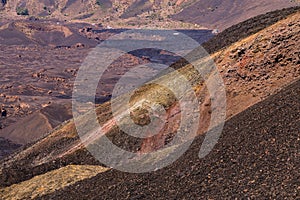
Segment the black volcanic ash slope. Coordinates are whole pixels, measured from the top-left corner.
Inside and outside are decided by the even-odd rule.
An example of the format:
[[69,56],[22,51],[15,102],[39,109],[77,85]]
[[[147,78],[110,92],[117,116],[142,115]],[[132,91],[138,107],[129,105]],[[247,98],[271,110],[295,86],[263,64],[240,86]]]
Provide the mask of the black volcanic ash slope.
[[[224,30],[220,33],[213,37],[207,41],[201,44],[201,48],[203,47],[207,52],[211,54],[216,52],[222,49],[224,49],[232,44],[250,36],[276,23],[281,20],[282,20],[299,11],[300,10],[300,6],[296,7],[286,8],[279,10],[277,10],[251,18],[245,21],[232,26]],[[180,68],[188,64],[187,60],[181,59],[175,63],[170,66],[176,69]],[[195,50],[198,51],[198,49]]]
[[245,198],[284,198],[293,199],[297,197],[300,185],[300,174],[299,170],[300,162],[299,148],[300,126],[300,81],[297,81],[280,92],[257,104],[227,121],[222,135],[214,149],[208,156],[203,159],[198,158],[199,149],[203,140],[203,135],[197,138],[187,153],[169,167],[147,174],[132,174],[124,173],[113,170],[100,174],[95,177],[78,183],[39,199],[99,199],[141,199],[200,199]]
[[[21,152],[6,161],[0,162],[1,172],[0,185],[4,187],[5,186],[9,186],[15,183],[19,183],[25,180],[31,179],[33,177],[37,175],[43,174],[51,170],[56,169],[71,164],[97,164],[87,152],[82,148],[75,152],[68,154],[62,158],[60,157],[61,153],[64,153],[70,149],[74,143],[78,143],[78,137],[75,131],[74,124],[73,126],[71,122],[66,125],[55,131],[47,137],[30,147],[26,148],[26,151]],[[172,166],[174,166],[163,172],[167,174],[166,176],[162,176],[162,181],[163,180],[169,177],[168,174],[171,176],[178,171],[179,175],[175,176],[182,177],[180,176],[186,167],[189,172],[192,169],[185,165],[175,164]],[[119,174],[116,172],[109,172],[113,174],[108,176],[108,180],[112,179],[112,177],[116,177],[117,183],[119,179],[122,181],[129,182],[129,179],[121,178],[127,176],[134,178],[136,181],[136,177],[132,177],[132,175],[123,174]],[[297,17],[291,17],[291,20],[285,20],[274,27],[276,31],[280,27],[286,27],[291,21],[295,21],[296,24]],[[101,118],[103,122],[107,120],[109,115],[109,111],[107,110],[109,106],[103,106],[99,111],[99,113],[104,113]],[[297,72],[297,62],[293,62],[294,58],[297,59],[297,54],[295,53],[290,60],[289,68],[295,69],[294,72]],[[186,160],[185,159],[181,160],[183,164],[187,160],[191,160],[192,163],[197,162],[197,156],[193,157],[189,154]],[[152,190],[156,190],[156,185],[159,177],[157,176],[156,180],[152,180]],[[207,161],[201,161],[200,166],[204,165],[211,169],[211,164]],[[289,40],[292,40],[290,36],[286,36],[286,40],[285,44],[289,44]],[[194,152],[198,151],[201,142],[197,142],[198,149],[191,148],[195,151]],[[230,143],[228,144],[236,146],[244,142],[238,142],[236,143]],[[262,126],[267,122],[258,120],[259,124]],[[144,182],[145,178],[144,176],[138,176],[138,179],[143,179],[140,181]],[[202,170],[201,172],[209,173],[207,171],[203,171],[204,167],[200,168],[198,166],[198,170]],[[237,89],[243,85],[238,84],[233,88]],[[263,32],[267,34],[266,37],[270,36],[269,35],[270,30],[266,31]],[[266,82],[270,82],[270,79],[263,79],[265,84]],[[238,154],[239,150],[235,150],[234,156]],[[298,114],[299,111],[291,110],[295,113],[294,115]],[[284,55],[289,55],[283,51],[279,51]],[[297,76],[297,73],[290,72],[294,75],[291,77]],[[291,80],[289,75],[285,75],[287,79]],[[254,146],[255,142],[252,142],[249,146]],[[246,123],[249,119],[242,118]],[[259,66],[265,66],[261,61]],[[264,90],[257,90],[257,92],[264,92]],[[108,181],[106,184],[111,185],[113,184]],[[272,70],[279,69],[273,66]],[[291,42],[292,46],[290,47],[292,48],[295,42]],[[283,115],[278,115],[279,120]],[[217,158],[222,157],[222,155],[217,155]],[[89,183],[85,187],[90,188]],[[240,124],[236,123],[236,125],[238,128]],[[103,183],[102,180],[99,180],[100,184]],[[175,181],[171,180],[170,185]],[[253,88],[257,88],[256,83]],[[276,110],[276,105],[272,107]],[[253,129],[253,133],[258,130]],[[246,160],[243,156],[242,161]],[[275,35],[275,41],[278,37]],[[230,130],[229,132],[224,133],[231,134]],[[148,190],[142,190],[143,193]],[[180,186],[176,186],[175,189],[178,188]],[[274,55],[277,55],[277,50]],[[268,108],[272,111],[271,107]],[[284,69],[281,66],[280,69]],[[287,74],[285,71],[283,74]],[[233,127],[232,130],[236,130]],[[199,171],[194,173],[200,173]],[[200,179],[203,176],[199,176]],[[195,181],[199,184],[200,182]],[[254,139],[253,140],[256,140],[255,136]],[[284,33],[280,31],[280,33]],[[282,37],[280,34],[280,38]],[[265,87],[266,89],[269,87]],[[248,141],[248,139],[244,141]],[[278,141],[278,139],[274,141]],[[224,151],[227,149],[226,147]],[[169,186],[165,188],[169,188]]]
[[217,52],[217,51],[234,43],[260,31],[267,27],[272,25],[281,20],[286,18],[290,15],[299,11],[300,10],[300,6],[296,7],[286,8],[270,12],[252,18],[245,21],[232,26],[226,29],[208,41],[203,44],[203,47],[210,53]]

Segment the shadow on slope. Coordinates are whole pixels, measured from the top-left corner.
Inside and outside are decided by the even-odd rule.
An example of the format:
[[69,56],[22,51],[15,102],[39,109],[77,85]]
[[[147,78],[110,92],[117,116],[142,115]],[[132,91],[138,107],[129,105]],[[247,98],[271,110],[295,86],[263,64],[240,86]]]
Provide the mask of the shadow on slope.
[[16,150],[22,146],[18,144],[16,144],[4,138],[0,137],[0,160],[2,159]]

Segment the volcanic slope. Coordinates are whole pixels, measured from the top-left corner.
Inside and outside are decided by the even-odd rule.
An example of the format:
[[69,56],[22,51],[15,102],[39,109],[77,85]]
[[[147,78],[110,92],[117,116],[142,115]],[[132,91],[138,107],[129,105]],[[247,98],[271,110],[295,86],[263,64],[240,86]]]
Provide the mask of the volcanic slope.
[[[245,165],[243,169],[242,163],[247,161],[247,153],[256,152],[252,156],[259,160],[261,155],[264,162],[265,154],[261,154],[261,149],[251,147],[258,147],[260,140],[262,144],[270,144],[259,139],[265,139],[268,135],[268,131],[260,133],[258,127],[253,127],[252,134],[238,135],[238,131],[231,134],[231,131],[242,130],[241,126],[243,123],[250,123],[251,119],[248,111],[235,117],[234,116],[254,104],[277,92],[283,87],[294,81],[299,79],[299,73],[300,73],[298,52],[299,38],[299,28],[300,13],[297,13],[275,24],[212,55],[225,82],[228,99],[228,106],[227,110],[228,118],[233,117],[227,124],[222,138],[231,137],[229,141],[234,142],[239,140],[245,142],[250,142],[248,148],[246,143],[235,143],[220,151],[219,147],[226,144],[219,143],[215,151],[222,157],[222,151],[233,150],[233,159],[228,155],[221,159],[225,167],[227,161],[230,165],[234,162],[239,173],[234,174],[232,178],[237,177],[233,182],[240,179],[240,183],[246,183],[237,185],[230,185],[223,190],[230,192],[231,187],[235,191],[234,187],[240,187],[245,186],[242,191],[251,194],[253,189],[247,184],[251,184],[253,180],[248,180]],[[52,170],[56,169],[72,164],[94,165],[99,163],[91,157],[78,138],[74,125],[71,121],[59,127],[46,137],[41,140],[8,158],[1,162],[0,184],[4,187],[27,180],[29,180],[37,175],[44,174]],[[208,174],[207,170],[217,171],[220,170],[224,176],[231,175],[214,166],[213,169],[209,164],[217,162],[208,162],[198,166],[208,166],[195,171],[191,170],[185,166],[178,169],[178,173],[174,174],[167,174],[175,172],[170,168],[166,171],[161,171],[168,176],[158,175],[163,177],[162,184],[169,179],[177,182],[173,189],[167,185],[165,187],[170,196],[174,195],[177,191],[182,195],[187,194],[193,195],[192,190],[193,187],[183,188],[202,177],[201,173],[207,177],[207,183],[214,180],[212,174]],[[99,115],[99,123],[103,125],[107,125],[106,133],[115,143],[124,145],[126,149],[126,143],[122,143],[122,134],[111,121],[111,113],[108,102],[97,108],[97,112]],[[253,120],[262,123],[281,123],[277,127],[283,127],[282,131],[275,139],[274,145],[280,145],[280,141],[285,139],[282,134],[286,134],[284,123],[289,123],[294,126],[292,118],[297,120],[297,115],[291,113],[292,119],[287,118],[283,121],[278,121],[274,118],[268,122],[269,113],[273,110],[276,111],[286,107],[281,104],[277,104],[278,108],[270,102],[258,108],[271,110],[264,110],[265,117],[262,119],[255,114]],[[143,185],[146,181],[145,177],[151,177],[160,171],[150,174],[138,176],[139,175],[130,175],[110,170],[109,172],[105,172],[105,176],[109,177],[106,181],[106,185],[112,185],[114,184],[107,184],[107,180],[111,180],[110,177],[114,177],[115,184],[122,183],[129,189],[133,187],[125,184],[131,184],[130,180],[126,176],[133,178],[134,184],[142,183],[140,188],[133,189],[138,192],[143,189]],[[202,81],[198,74],[193,70],[192,66],[187,66],[178,70],[191,81],[195,87],[196,93],[200,95],[203,94]],[[165,91],[158,88],[144,87],[137,99],[156,93],[163,95],[160,101],[172,106],[175,102],[169,98]],[[266,161],[260,165],[246,166],[258,169],[258,175],[268,175],[266,164],[270,164]],[[195,175],[196,179],[188,178],[181,182],[175,177],[179,178],[190,172]],[[276,163],[276,158],[272,159],[277,146],[270,146],[269,153],[272,163]],[[176,76],[169,74],[161,78],[161,81],[176,81]],[[295,102],[288,106],[294,113],[298,114],[297,105],[297,101],[294,96]],[[193,153],[194,157],[188,156],[188,161],[192,163],[197,162],[197,154]],[[148,187],[155,192],[153,194],[159,196],[157,187],[154,185]],[[150,138],[150,142],[140,141],[141,146],[149,144],[151,144],[151,140],[156,138]],[[263,189],[269,187],[271,182],[263,182],[264,187],[259,186]],[[135,146],[129,141],[127,148],[135,150]],[[283,117],[284,112],[280,113],[276,113],[273,117]],[[181,166],[186,160],[182,160],[173,164]],[[294,92],[289,92],[293,94],[297,93],[299,87],[293,86]],[[282,148],[293,156],[293,152],[289,152],[290,148]],[[203,109],[208,117],[209,117],[209,109]],[[254,179],[253,184],[260,183],[261,180]],[[236,153],[242,150],[246,146],[244,154]],[[164,136],[169,136],[170,132],[165,130]],[[178,187],[182,182],[182,190],[175,189]],[[237,124],[232,124],[236,119],[240,119]],[[270,168],[270,174],[277,173]],[[287,180],[290,180],[288,173],[285,173]],[[276,181],[277,176],[276,174],[271,179]],[[131,190],[126,193],[133,197]],[[291,163],[291,173],[293,173],[293,163]],[[275,192],[280,188],[278,184],[275,188]],[[216,181],[223,182],[224,177]],[[141,198],[147,194],[141,192]],[[219,158],[217,159],[207,157],[218,162]],[[206,103],[199,105],[201,106],[210,105]],[[159,141],[159,144],[164,144],[165,141]],[[127,190],[124,187],[117,191]],[[240,193],[233,192],[232,195],[237,195]],[[88,183],[85,188],[90,190]],[[213,191],[212,187],[206,191]],[[291,191],[290,195],[294,195],[294,191]],[[107,187],[104,185],[99,185],[99,187]],[[163,185],[158,186],[163,190]],[[297,127],[290,130],[298,130]],[[294,138],[291,142],[297,142]],[[240,177],[236,174],[239,174],[245,177]],[[279,98],[275,101],[280,103]],[[275,130],[276,126],[270,128]],[[84,184],[78,188],[85,187]],[[202,188],[197,185],[198,190]],[[257,108],[254,114],[258,113]],[[277,134],[270,131],[270,134],[276,134]],[[123,187],[121,184],[116,187]],[[127,183],[123,182],[126,178]],[[252,136],[258,137],[253,139]],[[195,149],[194,145],[191,150]],[[185,159],[186,155],[181,158]],[[153,148],[149,145],[149,149]],[[281,163],[276,166],[278,168]],[[108,195],[110,190],[108,187]],[[263,193],[267,195],[271,193]],[[204,133],[200,131],[199,134]],[[292,156],[290,160],[294,159]]]
[[219,0],[211,1],[207,1],[203,0],[201,1],[197,1],[188,7],[184,8],[181,12],[173,16],[173,19],[178,20],[184,21],[192,23],[196,23],[209,28],[223,30],[233,25],[255,16],[271,11],[275,10],[295,6],[300,4],[296,1],[288,1],[276,0],[272,1],[264,0],[259,1],[249,0],[225,0],[221,1]]
[[[159,0],[155,1],[149,0],[123,0],[119,1],[107,0],[95,0],[91,1],[73,0],[65,0],[61,1],[55,0],[42,0],[38,1],[24,0],[9,0],[2,6],[0,2],[0,11],[3,10],[2,14],[8,18],[24,18],[21,13],[27,11],[28,16],[33,16],[40,19],[58,19],[61,21],[65,20],[94,22],[101,23],[108,26],[117,26],[121,24],[125,26],[146,25],[151,25],[156,24],[159,26],[168,26],[174,24],[185,26],[185,23],[179,22],[175,22],[167,16],[172,14],[191,3],[193,0],[177,0],[165,1]],[[192,26],[191,24],[187,24],[188,26]]]
[[[1,88],[1,101],[8,102],[14,100],[14,103],[10,103],[6,105],[10,117],[0,120],[2,128],[7,126],[19,120],[19,116],[16,120],[13,115],[25,112],[21,116],[23,117],[32,111],[33,103],[39,102],[36,99],[27,98],[23,93],[29,93],[29,95],[43,95],[48,92],[48,95],[52,97],[55,96],[65,98],[70,98],[70,84],[63,84],[59,81],[67,82],[69,78],[65,71],[72,73],[72,78],[79,65],[79,63],[85,56],[88,50],[74,48],[46,49],[37,46],[29,48],[9,46],[2,47],[3,55],[1,61],[1,70],[5,77],[2,81],[4,83]],[[291,8],[277,11],[256,17],[234,26],[217,35],[211,40],[203,45],[206,50],[211,53],[216,51],[258,31],[270,25],[292,13],[297,11],[299,8]],[[0,42],[8,44],[10,40],[5,37],[11,37],[20,33],[29,41],[36,44],[44,44],[51,45],[51,40],[40,40],[45,37],[52,32],[60,31],[63,39],[64,32],[76,35],[74,29],[79,30],[79,24],[69,25],[67,26],[49,22],[41,22],[43,23],[28,21],[18,21],[20,22],[3,25],[0,32],[5,39]],[[64,43],[62,39],[52,37],[56,42],[56,46],[61,47],[71,45],[80,42],[84,45],[88,45],[91,40],[85,41],[81,36],[75,38],[71,44]],[[54,83],[65,87],[60,87],[58,94],[53,84],[48,83],[51,73],[60,73],[54,76]],[[21,37],[12,39],[17,44],[26,44],[25,40]],[[9,82],[13,79],[12,74],[17,77],[21,74],[23,81],[17,84],[20,80],[18,77],[14,83]],[[44,79],[48,84],[31,83],[37,79]],[[12,73],[15,66],[25,69],[20,69],[20,74]],[[24,85],[24,73],[30,76],[29,82]],[[52,69],[45,73],[43,68],[38,72],[37,68],[43,67],[47,64],[47,68]],[[50,99],[44,98],[41,104],[47,104]],[[48,56],[39,57],[38,55],[40,52]],[[33,72],[27,70],[28,66],[31,66]],[[64,64],[65,68],[55,69]],[[100,34],[95,36],[101,38],[104,36]],[[6,30],[11,34],[4,34]],[[19,102],[14,99],[23,99]],[[10,30],[9,26],[15,27]],[[36,62],[37,59],[43,62]],[[29,104],[30,109],[26,109]],[[45,29],[46,24],[49,27]],[[10,62],[14,59],[14,63]],[[57,98],[53,101],[58,101]],[[30,26],[33,30],[31,32]],[[36,37],[43,35],[43,37]],[[69,59],[64,59],[66,57]]]
[[[297,5],[297,1],[276,0],[272,1],[262,0],[257,1],[251,0],[244,0],[240,1],[234,0],[227,0],[223,1],[217,0],[172,0],[168,1],[158,0],[123,0],[119,1],[107,0],[88,1],[76,0],[65,0],[61,1],[55,0],[42,0],[38,1],[26,0],[8,0],[3,3],[0,2],[0,10],[5,10],[1,13],[8,18],[23,18],[23,16],[17,15],[17,11],[21,12],[27,9],[30,16],[34,16],[43,19],[52,19],[80,21],[95,22],[100,22],[107,26],[130,26],[159,27],[170,28],[175,26],[200,28],[199,27],[217,28],[223,30],[227,27],[255,16],[261,14],[278,9],[295,6]],[[194,26],[198,24],[201,26]]]
[[294,13],[300,10],[300,6],[296,7],[293,7],[277,10],[260,15],[249,19],[240,23],[234,25],[226,29],[208,41],[203,44],[203,47],[210,53],[215,52],[229,45],[247,37],[254,34],[263,29],[274,24],[280,20],[284,19]]
[[107,171],[89,179],[83,180],[75,184],[36,199],[95,199],[99,198],[108,199],[192,199],[246,198],[297,198],[299,190],[299,162],[300,158],[299,151],[300,145],[299,141],[300,119],[300,81],[297,81],[276,94],[244,111],[227,121],[221,137],[212,152],[205,158],[199,159],[198,154],[205,135],[199,136],[188,151],[177,161],[168,167],[154,172],[143,174],[137,174],[125,173],[114,170]]

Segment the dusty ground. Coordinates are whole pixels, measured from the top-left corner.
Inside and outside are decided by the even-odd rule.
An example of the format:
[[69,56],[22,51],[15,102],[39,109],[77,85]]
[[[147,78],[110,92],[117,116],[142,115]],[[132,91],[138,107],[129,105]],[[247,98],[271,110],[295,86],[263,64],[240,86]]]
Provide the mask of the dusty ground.
[[[73,85],[77,72],[82,63],[88,54],[97,44],[113,35],[126,31],[126,29],[104,29],[96,25],[91,25],[83,23],[68,23],[62,22],[58,24],[55,20],[21,20],[13,22],[4,21],[0,29],[0,48],[2,53],[0,56],[0,70],[2,76],[0,90],[0,104],[7,111],[7,116],[0,118],[0,136],[5,138],[16,144],[26,144],[35,141],[44,136],[59,124],[72,117],[70,107]],[[96,103],[102,103],[110,99],[112,91],[117,80],[133,66],[144,63],[153,62],[165,64],[170,64],[178,59],[177,57],[157,50],[151,51],[143,50],[145,51],[137,51],[124,56],[113,63],[103,76],[99,85],[102,89],[97,90],[96,97]],[[211,31],[207,30],[178,30],[201,43],[212,37]],[[44,107],[45,112],[38,111]]]
[[[299,38],[298,34],[299,30],[299,12],[287,19],[281,21],[267,28],[262,31],[236,43],[227,48],[220,51],[213,55],[226,84],[226,90],[228,95],[227,118],[239,119],[243,113],[237,117],[234,116],[256,103],[265,99],[269,96],[276,93],[286,85],[299,79],[298,48],[294,48],[299,44]],[[29,146],[12,157],[4,160],[1,165],[1,186],[7,186],[27,180],[33,177],[70,164],[99,164],[86,150],[79,139],[75,129],[74,123],[70,121],[57,128],[49,135],[31,146]],[[105,130],[110,139],[121,147],[132,149],[134,144],[141,145],[132,139],[127,137],[117,129],[112,120],[111,112],[109,103],[105,103],[97,108],[100,124],[107,125]],[[175,103],[171,98],[163,98],[164,95],[158,96],[153,95],[158,91],[162,94],[168,94],[163,90],[153,88],[155,87],[148,86],[137,95],[134,102],[145,95],[149,95],[163,102],[171,108],[176,108]],[[195,85],[196,90],[202,91],[201,79],[190,65],[178,70],[184,75],[190,79]],[[157,140],[153,137],[145,143],[148,150],[164,147],[159,145],[166,143],[170,137],[162,137]],[[171,73],[161,78],[161,81],[171,81],[176,83],[176,78]],[[208,108],[203,110],[209,118],[209,104],[204,103],[199,106],[207,106]],[[82,123],[86,122],[89,119],[83,116]],[[162,132],[166,136],[170,136],[170,132]],[[180,112],[172,117],[177,118],[180,114]],[[296,98],[295,93],[290,93],[294,95],[291,99]],[[292,111],[298,112],[295,106]],[[282,59],[276,59],[279,54]],[[266,107],[266,109],[272,109],[272,107]],[[298,89],[294,89],[296,93]],[[250,121],[245,119],[246,122]]]
[[58,191],[36,199],[72,199],[96,199],[100,197],[106,199],[178,199],[201,199],[238,198],[288,198],[293,199],[297,198],[299,189],[299,145],[299,106],[300,82],[298,81],[279,93],[248,109],[227,121],[221,137],[213,151],[203,159],[199,159],[198,154],[204,136],[197,137],[191,148],[177,161],[168,167],[158,171],[144,174],[132,174],[111,170]]
[[[64,183],[54,193],[51,187],[45,196],[37,197],[47,199],[55,198],[66,199],[71,197],[75,199],[104,197],[108,199],[112,197],[125,199],[140,198],[164,199],[169,198],[222,198],[232,198],[253,197],[270,198],[296,198],[299,185],[297,181],[298,171],[299,112],[299,41],[299,22],[300,14],[298,13],[283,20],[212,55],[225,82],[228,102],[227,111],[227,121],[220,140],[212,152],[203,159],[198,159],[198,152],[204,137],[202,129],[189,151],[176,162],[164,169],[145,174],[131,174],[110,170],[104,173],[100,172],[97,176],[77,182],[73,179],[76,183],[67,187]],[[55,129],[52,133],[35,143],[27,146],[12,156],[1,161],[0,185],[4,187],[4,195],[12,195],[15,191],[9,192],[9,186],[23,188],[26,182],[31,183],[40,178],[46,181],[42,174],[47,178],[47,172],[72,164],[81,165],[97,165],[101,164],[88,153],[79,139],[73,121],[68,121]],[[166,129],[157,136],[137,142],[131,138],[126,138],[122,132],[117,129],[112,119],[109,102],[97,107],[100,124],[105,125],[105,132],[110,139],[121,147],[131,150],[142,151],[143,149],[133,149],[137,143],[148,151],[161,149],[168,140],[173,138],[170,129]],[[155,99],[169,108],[169,122],[179,117],[181,112],[176,112],[176,100],[169,95],[167,90],[147,85],[133,98],[133,103],[146,96],[150,99]],[[202,80],[195,71],[191,65],[182,67],[179,71],[193,82],[194,89],[201,98],[205,93]],[[200,107],[208,118],[210,117],[210,101],[203,101]],[[175,74],[168,74],[159,80],[163,82],[177,82]],[[140,123],[144,122],[139,118],[140,113],[138,109],[133,116]],[[133,61],[140,60],[136,57],[129,56],[129,60]],[[82,123],[89,119],[83,116]],[[61,172],[57,177],[60,181]]]
[[54,102],[63,104],[70,101],[72,88],[73,87],[72,80],[74,80],[76,71],[79,67],[84,57],[89,51],[89,49],[71,49],[67,50],[63,49],[55,49],[48,47],[33,46],[29,47],[0,45],[2,54],[0,63],[2,77],[0,90],[1,96],[1,103],[7,110],[7,118],[1,120],[2,128],[13,123],[36,110],[48,105]]

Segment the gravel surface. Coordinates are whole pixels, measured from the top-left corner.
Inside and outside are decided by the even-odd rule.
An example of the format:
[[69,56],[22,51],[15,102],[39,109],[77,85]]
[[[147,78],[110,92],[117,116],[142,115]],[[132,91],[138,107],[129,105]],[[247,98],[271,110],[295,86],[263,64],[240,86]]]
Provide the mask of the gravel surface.
[[198,137],[189,150],[177,161],[164,169],[145,174],[130,174],[113,170],[100,174],[95,177],[80,182],[46,196],[41,197],[37,199],[236,199],[258,199],[295,199],[299,196],[300,182],[299,161],[300,156],[299,152],[300,108],[300,81],[297,81],[280,92],[253,106],[227,121],[221,137],[218,143],[210,154],[202,160],[197,157],[204,136]]

